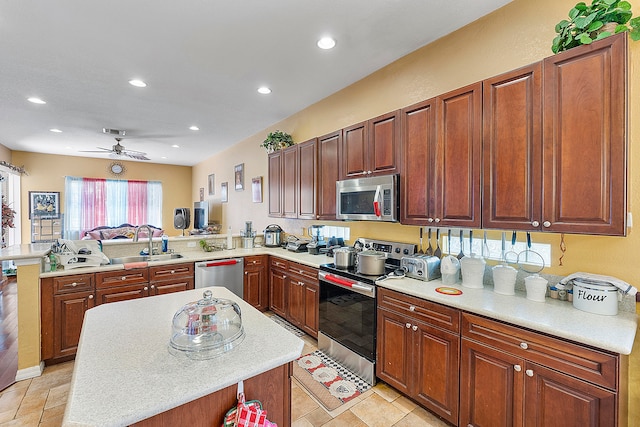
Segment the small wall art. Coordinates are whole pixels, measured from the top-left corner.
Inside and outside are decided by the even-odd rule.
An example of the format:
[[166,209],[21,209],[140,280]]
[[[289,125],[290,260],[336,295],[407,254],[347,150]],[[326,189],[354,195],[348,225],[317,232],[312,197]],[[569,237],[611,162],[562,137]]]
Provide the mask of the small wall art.
[[29,191],[29,219],[36,218],[44,219],[51,218],[60,218],[60,192],[43,192]]
[[204,189],[202,186],[199,190],[199,196],[200,200],[199,200],[200,202],[204,201]]
[[224,203],[228,202],[228,182],[225,182],[221,183],[221,202]]
[[215,174],[212,174],[208,175],[208,194],[211,195],[215,195]]
[[240,164],[239,164],[234,167],[234,172],[235,190],[238,191],[243,191],[244,189],[244,163]]
[[260,176],[261,177],[256,177],[252,178],[252,201],[255,203],[261,203],[263,202],[262,191],[262,177]]

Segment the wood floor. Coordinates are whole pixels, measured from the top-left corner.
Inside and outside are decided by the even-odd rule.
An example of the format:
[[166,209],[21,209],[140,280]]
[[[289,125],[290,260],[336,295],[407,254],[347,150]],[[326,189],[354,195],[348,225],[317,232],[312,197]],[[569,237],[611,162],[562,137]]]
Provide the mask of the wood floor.
[[0,280],[0,391],[14,383],[17,370],[17,284],[14,276],[9,278],[1,277]]

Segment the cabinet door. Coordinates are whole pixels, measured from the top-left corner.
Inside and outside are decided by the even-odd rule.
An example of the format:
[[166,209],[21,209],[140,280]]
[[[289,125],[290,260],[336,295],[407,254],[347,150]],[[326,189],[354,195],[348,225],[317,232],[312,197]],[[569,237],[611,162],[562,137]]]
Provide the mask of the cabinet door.
[[285,282],[287,279],[287,275],[284,271],[271,269],[269,276],[270,277],[269,284],[269,297],[270,309],[275,313],[284,318],[286,318],[285,291]]
[[75,355],[79,339],[85,311],[94,306],[94,295],[92,291],[85,292],[69,293],[54,296],[54,352],[53,357],[55,358]]
[[317,173],[317,145],[315,137],[314,139],[298,144],[298,163],[299,167],[298,182],[299,192],[297,212],[297,217],[301,219],[316,219],[316,211],[317,189],[316,183]]
[[411,391],[410,387],[411,383],[411,379],[414,374],[412,367],[412,337],[411,324],[405,317],[382,308],[377,308],[377,335],[376,376],[384,381],[405,395],[410,395]]
[[484,228],[498,228],[518,230],[541,230],[542,203],[542,62],[537,63],[483,81],[483,130],[484,134],[483,153],[484,174],[483,179],[483,207],[482,224]]
[[458,420],[459,378],[459,361],[460,335],[444,331],[421,322],[411,320],[411,327],[416,345],[414,354],[412,358],[414,365],[413,373],[414,383],[412,393],[413,398],[424,406],[455,425]]
[[285,283],[288,300],[287,303],[286,318],[293,324],[299,327],[303,326],[305,318],[305,307],[304,309],[305,297],[304,282],[299,276],[289,275]]
[[[523,425],[523,417],[522,404],[523,392],[524,360],[514,356],[469,340],[462,339],[461,352],[460,381],[460,407],[459,426],[488,427],[519,427]],[[561,410],[557,415],[564,414]]]
[[368,121],[368,125],[369,129],[368,134],[369,139],[368,143],[368,170],[373,175],[391,174],[399,172],[399,164],[401,144],[401,140],[400,111],[398,110],[375,118]]
[[616,396],[613,392],[563,374],[532,363],[527,363],[525,373],[524,416],[526,427],[548,427],[553,426],[580,427],[587,426],[612,427],[617,426],[617,413]]
[[367,122],[362,122],[343,129],[343,137],[341,153],[341,157],[342,165],[340,179],[344,179],[362,177],[366,176],[370,172],[368,168],[368,129]]
[[281,190],[282,182],[282,151],[277,151],[268,155],[268,175],[269,177],[267,185],[268,191],[269,208],[268,215],[271,217],[282,217],[283,214],[282,209],[282,194]]
[[435,199],[437,204],[435,217],[440,220],[440,226],[479,227],[481,210],[480,195],[482,128],[482,84],[479,82],[443,95],[436,98],[437,108],[437,133]]
[[265,311],[269,309],[269,291],[267,269],[267,256],[251,256],[245,258],[245,263],[243,299],[260,311]]
[[543,231],[616,235],[626,235],[626,168],[627,146],[626,142],[627,122],[626,112],[627,58],[627,34],[623,33],[544,59],[544,136],[543,169],[544,194],[543,209]]
[[303,329],[313,337],[317,339],[319,323],[319,283],[310,283],[306,282],[304,288],[304,318]]
[[317,165],[318,175],[317,219],[324,220],[336,220],[336,183],[340,178],[340,150],[342,143],[342,131],[338,131],[318,138],[318,161]]
[[282,166],[281,170],[282,182],[282,216],[289,218],[297,218],[297,207],[299,194],[298,179],[299,172],[298,155],[298,146],[295,145],[282,150]]
[[419,225],[434,222],[434,193],[433,188],[435,184],[434,150],[436,137],[435,114],[435,99],[431,99],[406,108],[401,111],[402,125],[402,138],[401,155],[402,159],[401,188],[401,223]]

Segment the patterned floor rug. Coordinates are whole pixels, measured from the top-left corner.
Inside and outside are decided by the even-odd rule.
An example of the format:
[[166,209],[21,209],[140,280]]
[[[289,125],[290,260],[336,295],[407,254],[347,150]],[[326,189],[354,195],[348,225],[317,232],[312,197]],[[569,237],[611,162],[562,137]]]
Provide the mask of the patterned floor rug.
[[372,386],[352,372],[345,368],[319,350],[300,357],[293,365],[293,375],[328,411],[332,411],[370,389]]
[[305,332],[301,330],[284,319],[274,314],[270,316],[271,320],[272,320],[298,337],[305,335]]

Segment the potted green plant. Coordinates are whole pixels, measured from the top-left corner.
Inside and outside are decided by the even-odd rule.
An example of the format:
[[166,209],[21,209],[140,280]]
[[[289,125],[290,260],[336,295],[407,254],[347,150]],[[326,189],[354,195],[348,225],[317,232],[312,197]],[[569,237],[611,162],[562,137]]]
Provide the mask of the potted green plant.
[[290,134],[277,130],[269,133],[266,138],[261,145],[263,147],[270,153],[293,145],[294,142]]
[[579,1],[569,12],[569,20],[564,19],[556,25],[555,30],[557,34],[552,43],[552,52],[557,53],[577,46],[591,43],[617,33],[629,31],[631,38],[636,41],[640,39],[640,17],[632,18],[631,4],[624,0],[593,0],[591,6]]

